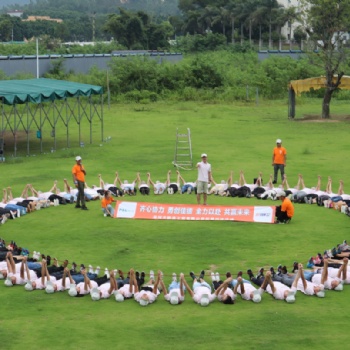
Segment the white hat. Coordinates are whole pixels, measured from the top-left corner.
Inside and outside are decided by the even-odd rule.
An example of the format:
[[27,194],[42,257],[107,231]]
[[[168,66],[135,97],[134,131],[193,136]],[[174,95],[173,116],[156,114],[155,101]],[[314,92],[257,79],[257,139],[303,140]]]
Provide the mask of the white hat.
[[149,303],[149,301],[144,299],[140,299],[139,303],[140,303],[141,306],[147,306]]
[[207,154],[203,153],[202,155],[201,153],[201,158],[206,157],[207,157]]
[[343,284],[339,283],[334,289],[336,291],[342,291],[343,289]]
[[74,159],[77,161],[82,160],[81,156],[78,156]]
[[286,193],[283,191],[281,191],[279,195],[280,197],[284,196],[282,197],[286,197]]
[[71,284],[68,293],[70,296],[75,297],[77,294],[76,286],[75,284]]
[[12,280],[8,277],[7,277],[4,283],[6,287],[7,286],[9,287],[12,286],[13,286]]
[[54,293],[54,286],[52,282],[53,281],[47,281],[46,283],[46,287],[45,289],[46,293],[50,294],[53,293]]
[[177,292],[175,291],[174,291],[170,293],[170,304],[175,305],[179,304],[179,296]]
[[320,291],[316,293],[317,298],[318,297],[323,297],[321,298],[325,297],[325,294],[324,290],[320,290]]
[[124,301],[124,297],[119,291],[115,291],[114,296],[115,294],[115,300],[118,302],[122,302]]
[[277,143],[282,143],[282,140],[281,139],[277,139],[276,142]]
[[208,306],[209,304],[209,295],[207,294],[203,294],[200,300],[201,307],[202,306]]
[[252,301],[256,303],[260,302],[261,300],[261,296],[259,290],[254,290],[253,292],[253,296]]
[[97,287],[93,287],[95,288],[92,288],[90,292],[91,298],[94,301],[98,301],[100,298],[100,293]]
[[30,291],[34,290],[33,289],[32,283],[29,281],[28,280],[24,287],[26,289],[24,290]]
[[287,303],[294,303],[295,301],[295,295],[293,291],[289,291],[288,294],[288,295],[285,300],[286,300]]

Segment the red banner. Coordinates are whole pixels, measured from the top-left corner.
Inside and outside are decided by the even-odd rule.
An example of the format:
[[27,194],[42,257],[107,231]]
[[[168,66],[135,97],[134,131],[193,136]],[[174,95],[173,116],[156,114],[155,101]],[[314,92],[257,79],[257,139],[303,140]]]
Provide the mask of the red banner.
[[116,218],[143,219],[164,220],[224,220],[249,222],[274,223],[275,215],[275,206],[225,206],[176,204],[165,204],[141,202],[137,202],[117,201],[116,204],[114,216]]

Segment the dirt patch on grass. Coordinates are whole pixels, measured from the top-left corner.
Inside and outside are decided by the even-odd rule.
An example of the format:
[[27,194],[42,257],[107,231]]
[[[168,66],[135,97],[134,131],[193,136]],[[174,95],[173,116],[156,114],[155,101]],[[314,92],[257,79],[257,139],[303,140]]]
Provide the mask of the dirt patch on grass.
[[294,121],[301,122],[305,122],[326,123],[330,123],[339,122],[350,121],[350,115],[345,114],[343,115],[332,115],[329,119],[325,119],[321,118],[321,116],[317,114],[306,114],[302,117],[304,118],[300,118],[294,119]]

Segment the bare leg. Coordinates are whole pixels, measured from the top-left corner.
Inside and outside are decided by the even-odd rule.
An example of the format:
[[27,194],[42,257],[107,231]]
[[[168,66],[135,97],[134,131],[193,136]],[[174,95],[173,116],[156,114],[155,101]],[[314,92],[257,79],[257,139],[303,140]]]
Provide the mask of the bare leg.
[[270,174],[269,180],[267,184],[267,186],[269,189],[273,189],[274,188],[273,183],[273,176],[274,175]]
[[339,181],[340,185],[339,183],[338,195],[343,195],[344,193],[343,184],[343,180],[341,180]]
[[331,192],[332,194],[332,181],[331,177],[328,177],[327,187],[326,188],[326,192],[330,194]]
[[316,191],[320,191],[321,189],[321,177],[322,176],[318,175],[318,179],[316,187]]
[[239,182],[239,186],[244,186],[246,183],[243,170],[241,170],[240,173]]

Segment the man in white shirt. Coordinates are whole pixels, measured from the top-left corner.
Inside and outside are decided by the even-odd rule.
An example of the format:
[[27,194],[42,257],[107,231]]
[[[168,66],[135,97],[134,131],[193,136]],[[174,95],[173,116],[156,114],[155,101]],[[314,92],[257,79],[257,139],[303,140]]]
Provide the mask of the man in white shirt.
[[189,286],[185,279],[183,282],[184,283],[186,288],[193,299],[194,301],[202,306],[208,306],[210,302],[214,301],[216,297],[216,294],[211,292],[211,288],[209,284],[208,283],[204,281],[203,276],[204,278],[204,271],[202,271],[200,276],[197,278],[192,271],[190,275],[193,279],[193,291]]
[[245,283],[242,278],[240,275],[237,279],[237,284],[235,285],[234,292],[236,294],[240,294],[243,300],[251,300],[256,303],[260,302],[261,301],[261,297],[263,293],[264,292],[262,288],[256,289],[253,285],[249,283]]
[[158,286],[160,282],[161,276],[161,271],[158,271],[157,279],[154,283],[154,277],[151,272],[150,281],[151,284],[146,285],[148,286],[146,287],[142,287],[140,292],[135,278],[134,281],[134,286],[135,290],[134,299],[142,306],[146,306],[149,304],[154,302],[157,298],[157,297],[160,293],[158,289]]
[[294,303],[295,301],[295,296],[297,289],[294,287],[290,288],[280,282],[275,281],[272,281],[271,277],[271,273],[272,272],[268,271],[265,276],[264,282],[263,283],[261,287],[263,289],[268,293],[272,295],[277,300],[284,300],[288,303]]
[[201,195],[203,195],[203,205],[206,205],[207,203],[208,184],[211,182],[211,166],[207,161],[207,154],[204,153],[201,155],[202,161],[197,163],[198,174],[197,183],[197,203],[200,204]]
[[318,297],[324,297],[325,295],[324,288],[323,284],[317,284],[306,280],[304,275],[303,266],[302,264],[298,264],[298,270],[292,286],[306,295],[315,295]]
[[169,293],[163,281],[164,280],[160,280],[161,287],[163,291],[165,300],[169,302],[170,304],[175,305],[181,304],[184,300],[184,275],[182,272],[180,275],[180,282],[179,284],[176,280],[176,274],[173,274],[173,280],[169,287]]

